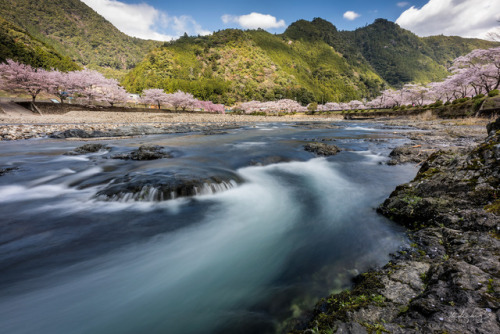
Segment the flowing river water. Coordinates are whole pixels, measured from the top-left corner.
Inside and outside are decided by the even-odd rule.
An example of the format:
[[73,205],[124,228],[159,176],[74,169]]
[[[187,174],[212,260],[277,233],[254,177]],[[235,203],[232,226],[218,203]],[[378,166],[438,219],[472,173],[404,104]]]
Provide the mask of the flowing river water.
[[[394,130],[370,124],[339,123],[331,129],[312,129],[292,124],[262,124],[212,135],[176,134],[104,141],[108,149],[89,154],[62,155],[86,142],[43,139],[0,143],[0,167],[16,168],[0,177],[0,333],[273,333],[281,331],[286,320],[313,306],[316,299],[350,285],[351,278],[358,273],[386,262],[390,254],[406,243],[403,229],[377,214],[375,209],[397,185],[410,180],[416,173],[414,166],[388,166],[383,163],[391,149],[404,141]],[[236,176],[237,180],[200,188],[199,195],[166,200],[156,196],[119,196],[105,200],[97,193],[125,176],[160,178],[177,174],[204,175],[212,171]],[[162,146],[172,154],[171,158],[148,161],[112,159],[113,155],[127,153],[144,144]],[[344,149],[339,154],[326,158],[304,151],[303,146],[307,141],[323,139]]]

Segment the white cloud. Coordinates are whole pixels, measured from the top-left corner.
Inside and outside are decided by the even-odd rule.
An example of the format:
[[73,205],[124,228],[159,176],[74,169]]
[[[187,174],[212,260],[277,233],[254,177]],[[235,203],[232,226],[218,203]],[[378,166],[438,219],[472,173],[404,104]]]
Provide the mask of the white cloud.
[[252,13],[245,15],[240,16],[228,15],[227,14],[222,16],[221,19],[225,24],[231,23],[235,23],[239,24],[242,28],[251,29],[259,29],[257,28],[265,29],[269,29],[285,27],[286,25],[284,20],[277,20],[277,18],[271,15],[252,12]]
[[361,15],[353,11],[346,11],[343,15],[344,18],[351,21],[356,19],[357,18]]
[[426,36],[443,34],[444,35],[455,35],[465,37],[486,38],[488,33],[498,28],[498,18],[500,11],[500,1],[496,0],[429,0],[429,2],[421,8],[411,7],[402,13],[396,21],[400,26],[413,32],[420,36]]
[[402,7],[407,7],[409,4],[409,2],[404,1],[402,2],[398,2],[397,5],[399,7],[404,8]]
[[[185,15],[178,17],[169,17],[167,13],[161,11],[145,3],[129,4],[115,0],[81,0],[86,4],[109,21],[121,31],[128,35],[140,38],[167,41],[177,38],[184,33],[205,35],[211,33],[202,28],[192,17]],[[170,34],[165,34],[166,30]]]

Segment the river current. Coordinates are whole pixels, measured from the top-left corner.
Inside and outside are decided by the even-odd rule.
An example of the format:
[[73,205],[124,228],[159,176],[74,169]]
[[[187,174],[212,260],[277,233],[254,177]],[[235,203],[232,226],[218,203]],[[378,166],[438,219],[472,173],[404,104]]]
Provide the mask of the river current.
[[[313,129],[292,124],[262,124],[211,135],[193,133],[149,136],[128,139],[100,141],[109,147],[96,153],[76,155],[63,154],[89,142],[42,139],[0,143],[0,168],[15,168],[0,178],[0,333],[18,334],[23,333],[274,333],[283,329],[286,321],[312,307],[317,299],[350,285],[352,277],[358,273],[387,262],[390,254],[407,243],[403,229],[376,213],[375,209],[397,185],[409,181],[416,173],[414,166],[388,166],[384,164],[391,149],[405,141],[395,130],[372,124],[339,122],[328,129]],[[207,188],[196,196],[171,199],[121,197],[114,200],[104,200],[95,194],[124,175],[160,175],[165,171],[191,172],[212,170],[232,172],[243,181],[215,189]],[[114,154],[124,154],[144,144],[163,146],[172,153],[173,158],[145,161],[112,159]],[[344,150],[326,159],[305,151],[302,146],[312,140],[335,144]]]

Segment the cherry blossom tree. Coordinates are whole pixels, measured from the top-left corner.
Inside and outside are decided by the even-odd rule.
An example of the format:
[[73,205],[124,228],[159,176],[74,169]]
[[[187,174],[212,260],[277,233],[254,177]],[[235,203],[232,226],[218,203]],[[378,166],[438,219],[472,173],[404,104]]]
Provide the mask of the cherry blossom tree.
[[0,65],[0,76],[2,79],[2,88],[5,90],[16,93],[21,92],[27,92],[32,98],[32,103],[34,103],[39,93],[44,90],[48,91],[53,84],[52,79],[48,74],[48,72],[42,68],[36,69],[28,65],[19,63],[10,59]]
[[168,104],[169,102],[167,96],[167,94],[161,89],[148,89],[143,91],[140,99],[140,103],[149,104],[156,104],[158,107],[158,109],[161,109],[161,105]]
[[453,63],[452,69],[455,73],[459,72],[464,73],[467,77],[471,78],[471,83],[479,87],[487,93],[492,90],[497,89],[500,85],[500,47],[488,49],[477,49],[464,56],[456,58]]
[[166,98],[168,103],[170,104],[177,110],[180,108],[184,111],[188,109],[194,109],[197,103],[197,99],[194,98],[192,94],[183,92],[182,91],[178,91],[176,92],[171,94],[167,94]]
[[224,105],[220,104],[215,104],[211,101],[197,101],[195,108],[196,107],[208,112],[214,112],[222,114],[226,113],[225,112],[225,110]]
[[108,84],[102,87],[101,88],[101,94],[99,98],[102,101],[108,102],[112,107],[114,104],[126,102],[128,98],[128,94],[124,88],[118,84],[118,81],[114,79],[108,79]]
[[407,95],[412,105],[416,105],[421,106],[429,102],[428,97],[429,89],[423,85],[417,84],[408,84],[404,85],[403,90]]
[[353,100],[348,103],[349,107],[351,110],[356,109],[365,109],[363,102],[357,100]]

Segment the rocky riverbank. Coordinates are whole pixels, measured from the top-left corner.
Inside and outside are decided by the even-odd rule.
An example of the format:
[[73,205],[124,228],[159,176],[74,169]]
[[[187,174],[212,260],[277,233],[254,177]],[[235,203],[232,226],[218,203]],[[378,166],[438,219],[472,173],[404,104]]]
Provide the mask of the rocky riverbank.
[[237,115],[231,114],[222,115],[218,114],[180,113],[127,112],[70,111],[64,114],[56,114],[24,116],[0,114],[0,140],[17,140],[44,137],[67,138],[74,137],[85,138],[135,136],[140,135],[170,133],[199,132],[208,134],[218,131],[250,125],[262,122],[305,122],[318,121],[322,122],[338,120],[340,116],[308,116],[304,115],[270,116]]
[[[444,143],[425,160],[414,180],[407,184],[399,186],[379,208],[379,212],[410,229],[409,236],[412,241],[411,248],[402,250],[384,267],[355,277],[353,288],[323,299],[318,303],[312,313],[297,322],[293,333],[500,333],[500,327],[500,160],[500,118],[488,126],[488,138],[472,148]],[[471,140],[457,137],[458,142]],[[432,140],[423,140],[423,144],[430,144]]]

